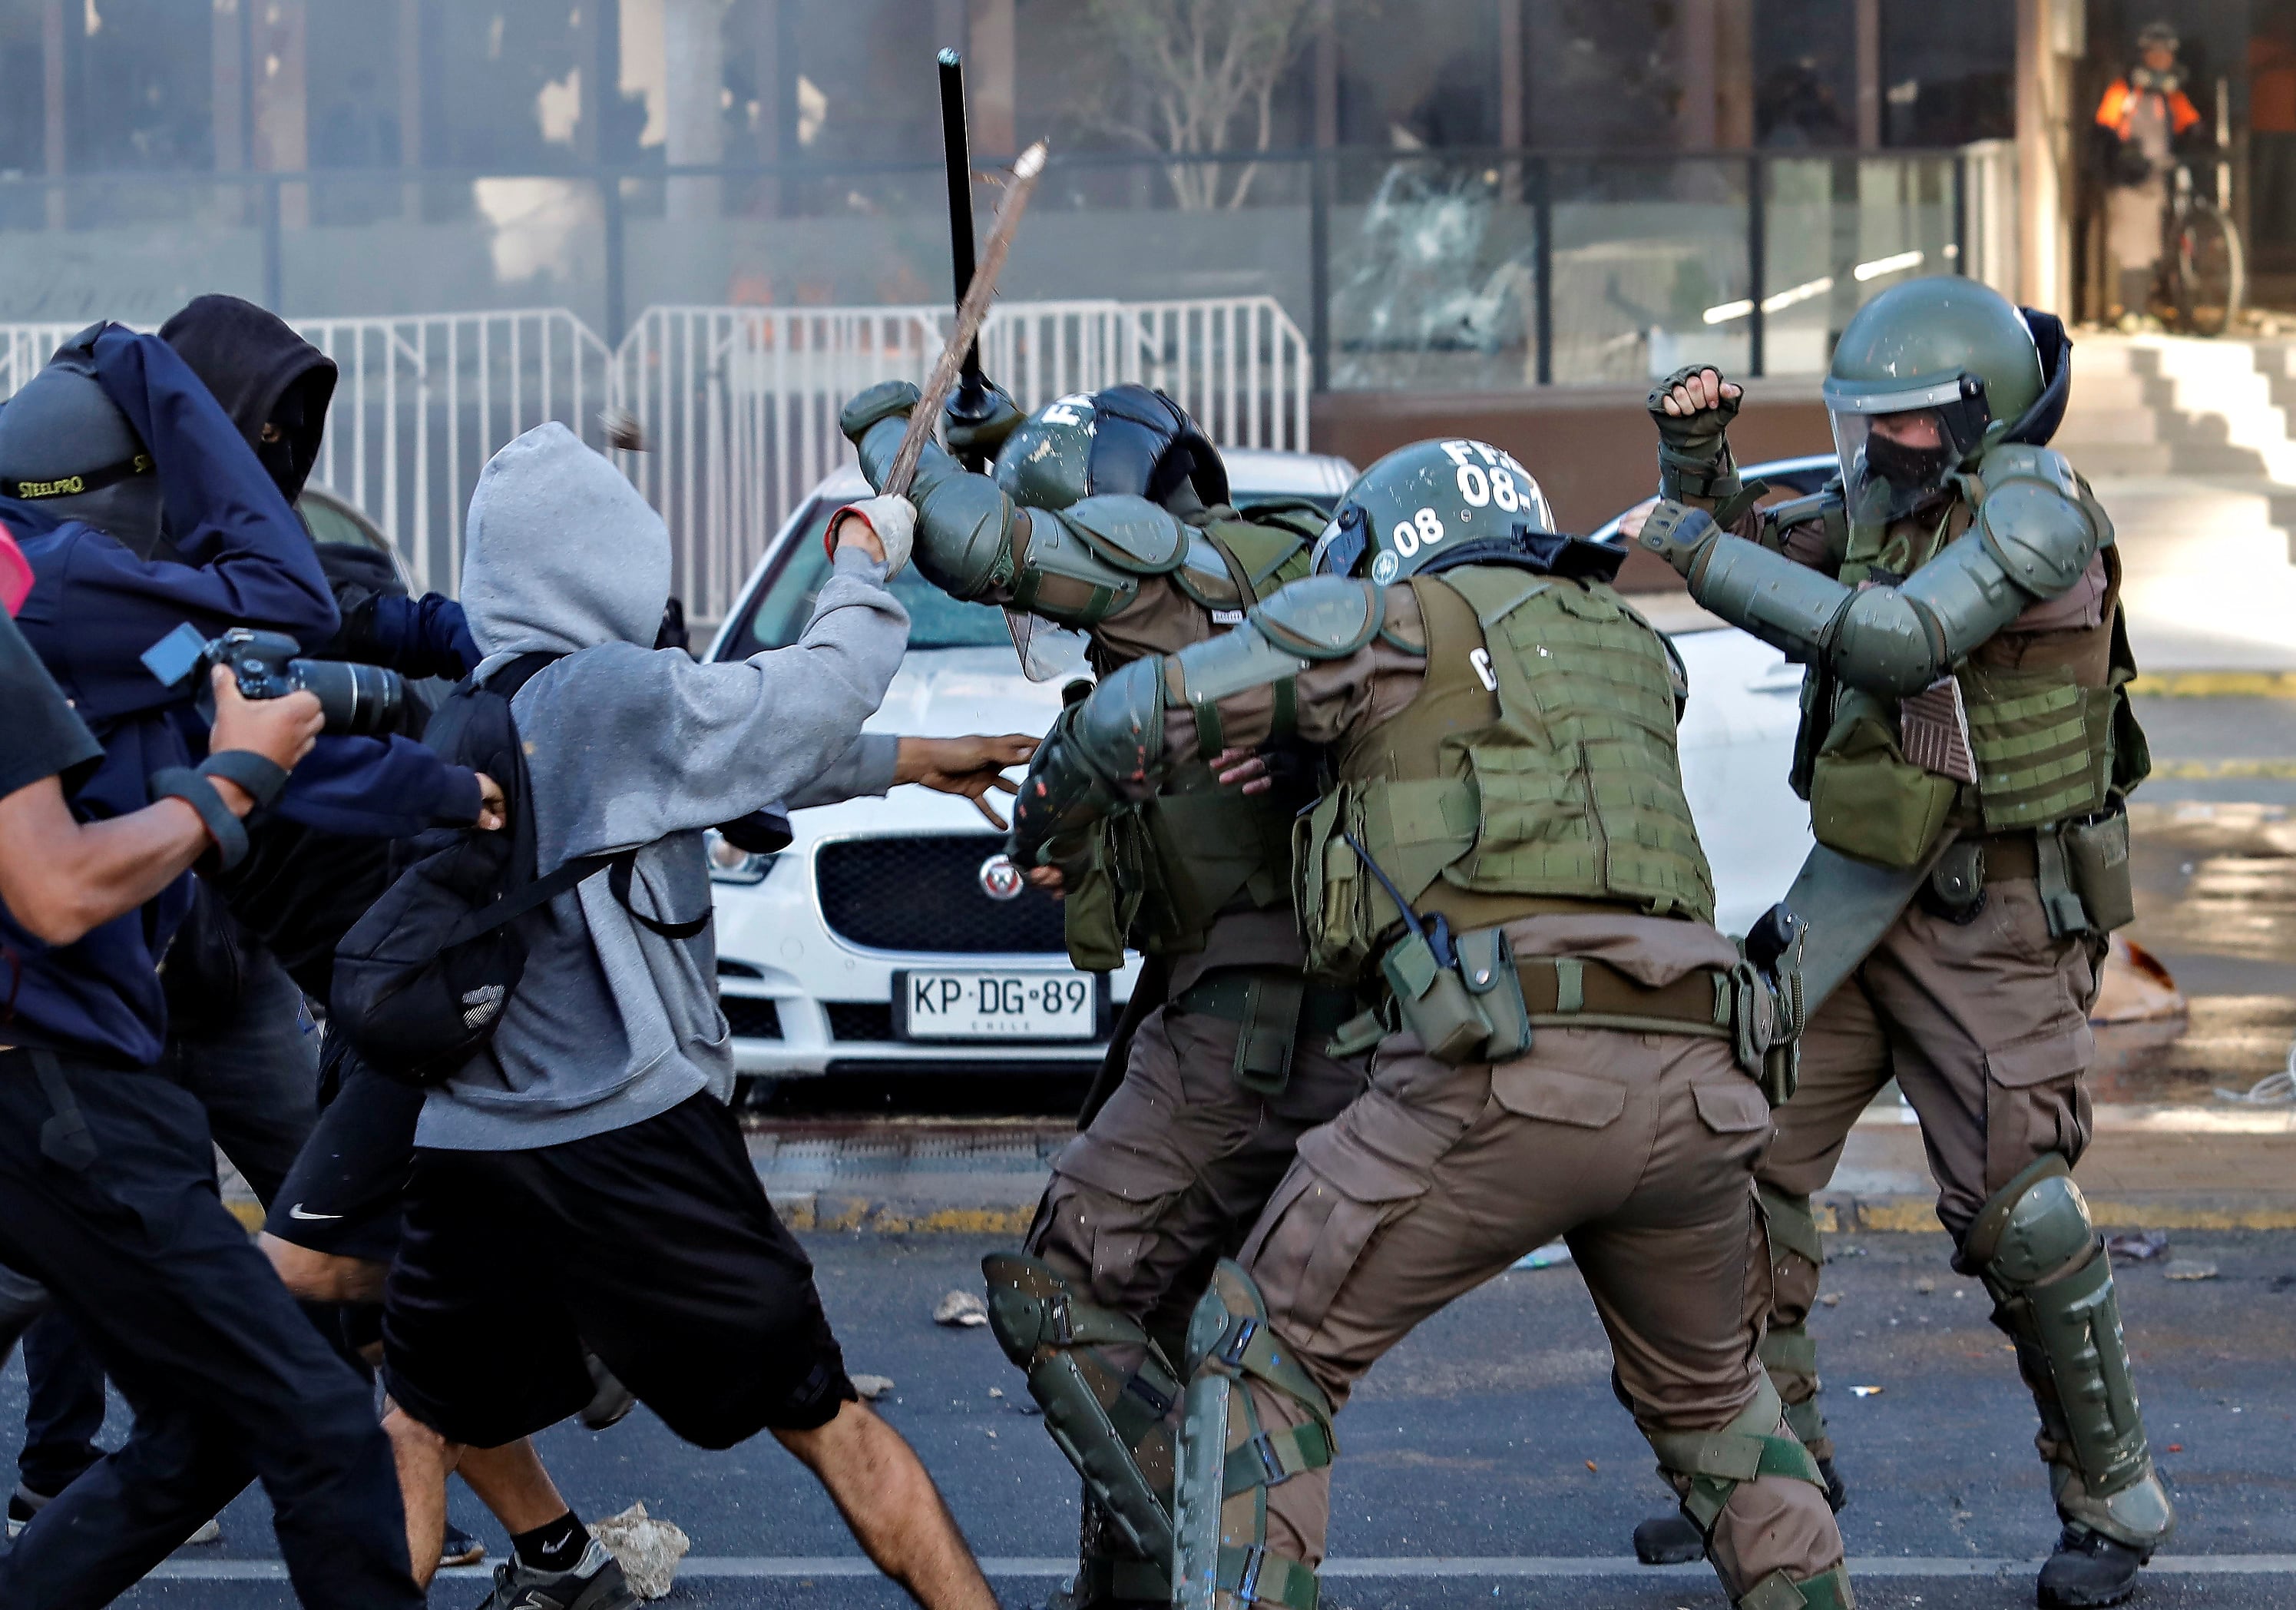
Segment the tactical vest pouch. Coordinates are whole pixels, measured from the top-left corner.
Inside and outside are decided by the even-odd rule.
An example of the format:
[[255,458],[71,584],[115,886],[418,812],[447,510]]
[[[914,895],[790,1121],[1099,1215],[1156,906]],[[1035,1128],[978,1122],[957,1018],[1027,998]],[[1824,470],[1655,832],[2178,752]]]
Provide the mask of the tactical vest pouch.
[[2110,813],[2066,823],[2061,831],[2066,867],[2072,887],[2079,893],[2092,929],[2106,933],[2132,921],[2135,916],[2129,850],[2129,824],[2125,810],[2115,809]]
[[1492,1027],[1480,1054],[1480,1060],[1500,1064],[1521,1056],[1529,1050],[1533,1032],[1510,943],[1502,928],[1495,927],[1462,932],[1456,942],[1462,981]]
[[1989,832],[2037,826],[2096,812],[2104,805],[2119,694],[2114,687],[2083,687],[2069,670],[2011,672],[1968,664],[1956,674],[1964,690],[1979,779],[1977,789],[1985,827]]
[[1280,1095],[1288,1083],[1294,1043],[1298,1037],[1306,989],[1305,980],[1297,974],[1253,973],[1246,983],[1246,998],[1231,1073],[1240,1088],[1265,1097]]
[[1475,1059],[1494,1031],[1492,1023],[1456,969],[1441,965],[1425,938],[1413,932],[1398,941],[1381,958],[1381,971],[1391,991],[1403,1027],[1416,1036],[1430,1057],[1456,1066]]
[[1957,793],[1957,784],[1906,762],[1878,702],[1861,693],[1848,697],[1812,768],[1809,794],[1812,830],[1817,842],[1841,853],[1887,867],[1907,868],[1921,863],[1944,826]]
[[1088,830],[1085,851],[1072,861],[1064,861],[1065,898],[1062,903],[1063,940],[1072,965],[1086,972],[1111,972],[1123,965],[1126,934],[1136,899],[1128,901],[1121,891],[1113,861],[1117,858],[1119,816],[1095,824]]
[[1349,828],[1348,809],[1353,790],[1342,785],[1328,793],[1313,809],[1294,819],[1292,865],[1296,909],[1310,974],[1349,982],[1359,977],[1370,953],[1371,941],[1362,913],[1365,880],[1359,859],[1342,836]]

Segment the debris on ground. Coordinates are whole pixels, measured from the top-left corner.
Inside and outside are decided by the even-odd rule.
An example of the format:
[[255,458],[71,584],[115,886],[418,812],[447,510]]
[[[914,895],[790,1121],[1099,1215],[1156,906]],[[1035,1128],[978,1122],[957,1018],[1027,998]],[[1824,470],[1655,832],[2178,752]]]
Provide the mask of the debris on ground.
[[1590,1473],[1599,1474],[1597,1463],[1592,1459],[1586,1459],[1585,1463],[1586,1466]]
[[2151,953],[2118,932],[2112,937],[2108,957],[2100,972],[2098,993],[2088,1015],[2093,1023],[2153,1021],[2180,1017],[2188,1011],[2188,1003],[2166,966]]
[[1884,1390],[1882,1386],[1876,1384],[1871,1385],[1854,1385],[1849,1389],[1853,1396],[1862,1398],[1881,1395]]
[[2106,1251],[2114,1258],[2143,1261],[2157,1256],[2167,1248],[2169,1240],[2167,1232],[2159,1230],[2122,1232],[2110,1236],[2105,1240]]
[[1516,1260],[1511,1268],[1517,1269],[1535,1269],[1568,1265],[1573,1261],[1570,1251],[1564,1242],[1558,1240],[1537,1248]]
[[590,1524],[588,1529],[620,1565],[634,1591],[647,1601],[662,1598],[669,1593],[679,1563],[692,1547],[688,1536],[676,1524],[650,1516],[642,1500],[622,1512]]
[[988,1397],[994,1400],[1002,1400],[1005,1395],[1002,1388],[990,1387],[988,1392]]
[[2164,1278],[2174,1281],[2194,1281],[2215,1278],[2218,1273],[2218,1265],[2212,1261],[2185,1259],[2174,1259],[2164,1265],[2161,1271]]
[[1820,1296],[1819,1302],[1822,1306],[1831,1308],[1839,1306],[1842,1299],[1842,1294],[1837,1292],[1825,1294]]
[[884,1397],[894,1389],[895,1384],[890,1377],[876,1375],[857,1374],[848,1377],[863,1401],[874,1401]]
[[935,1307],[932,1317],[935,1323],[946,1327],[978,1327],[988,1324],[988,1317],[985,1301],[978,1294],[960,1289],[948,1292]]
[[1933,1294],[1936,1289],[1936,1281],[1931,1277],[1924,1276],[1916,1280],[1914,1289],[1917,1294],[1926,1295]]

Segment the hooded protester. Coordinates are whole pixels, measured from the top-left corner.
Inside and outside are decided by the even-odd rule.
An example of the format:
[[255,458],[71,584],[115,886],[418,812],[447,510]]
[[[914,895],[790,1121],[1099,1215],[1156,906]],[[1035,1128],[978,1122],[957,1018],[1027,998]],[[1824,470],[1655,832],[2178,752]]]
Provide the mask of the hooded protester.
[[[605,459],[555,423],[527,432],[494,456],[472,496],[462,590],[487,675],[532,653],[558,656],[527,676],[510,705],[527,768],[538,876],[575,857],[635,850],[630,883],[589,878],[532,914],[525,972],[486,1050],[426,1097],[406,1199],[405,1232],[385,1296],[385,1369],[414,1558],[435,1558],[445,1475],[472,1449],[496,1448],[578,1410],[593,1393],[583,1344],[676,1433],[702,1447],[728,1448],[769,1427],[822,1481],[871,1557],[930,1610],[987,1610],[996,1602],[939,1496],[911,1448],[857,1398],[800,1247],[774,1215],[727,1105],[734,1075],[730,1034],[718,1004],[703,830],[773,802],[820,804],[902,781],[909,740],[860,735],[903,659],[908,617],[884,583],[906,559],[915,512],[903,498],[875,498],[833,519],[834,569],[798,643],[739,661],[703,663],[655,644],[669,591],[671,550],[663,522]],[[621,1604],[594,1587],[611,1564],[595,1545],[569,1570],[504,1569],[492,1603]],[[966,770],[993,774],[1014,750],[981,740]]]

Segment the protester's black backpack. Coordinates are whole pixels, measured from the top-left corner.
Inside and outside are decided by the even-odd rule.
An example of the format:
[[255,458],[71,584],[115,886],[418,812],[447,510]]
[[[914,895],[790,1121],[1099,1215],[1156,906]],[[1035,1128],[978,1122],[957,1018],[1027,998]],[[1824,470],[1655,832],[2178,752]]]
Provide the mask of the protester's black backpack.
[[365,1063],[389,1076],[422,1085],[444,1082],[486,1047],[521,980],[528,956],[522,917],[596,873],[608,870],[613,893],[636,921],[668,939],[690,939],[709,924],[709,909],[688,922],[664,922],[631,908],[629,892],[636,850],[574,858],[538,879],[529,773],[511,714],[511,701],[526,681],[559,656],[538,653],[517,656],[481,682],[466,678],[430,720],[423,741],[448,760],[486,773],[504,789],[509,825],[504,831],[438,830],[411,841],[414,860],[343,939],[337,949],[330,1002],[330,1025]]

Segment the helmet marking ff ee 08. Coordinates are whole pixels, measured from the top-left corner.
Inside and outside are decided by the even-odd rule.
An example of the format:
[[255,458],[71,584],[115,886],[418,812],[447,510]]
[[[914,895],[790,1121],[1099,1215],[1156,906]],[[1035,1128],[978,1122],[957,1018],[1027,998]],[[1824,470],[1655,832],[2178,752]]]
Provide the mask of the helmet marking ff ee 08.
[[1185,485],[1203,506],[1225,504],[1230,495],[1226,468],[1217,449],[1186,412],[1165,394],[1134,382],[1064,397],[1035,411],[1011,432],[998,453],[995,479],[1003,490],[1021,506],[1059,510],[1094,495],[1130,494],[1167,505]]
[[1513,456],[1487,443],[1465,438],[1417,442],[1386,455],[1363,472],[1350,486],[1312,552],[1311,571],[1316,574],[1365,575],[1381,587],[1414,573],[1464,543],[1555,531],[1552,511],[1536,479]]
[[[2031,439],[2051,407],[2062,414],[2061,387],[2048,382],[2032,321],[2006,298],[1978,282],[1956,276],[1932,276],[1899,283],[1870,300],[1850,319],[1838,341],[1823,390],[1841,463],[1850,515],[1857,521],[1893,520],[1933,505],[1945,496],[1949,478],[1999,440]],[[2051,322],[2051,333],[2062,344],[2062,329]]]

